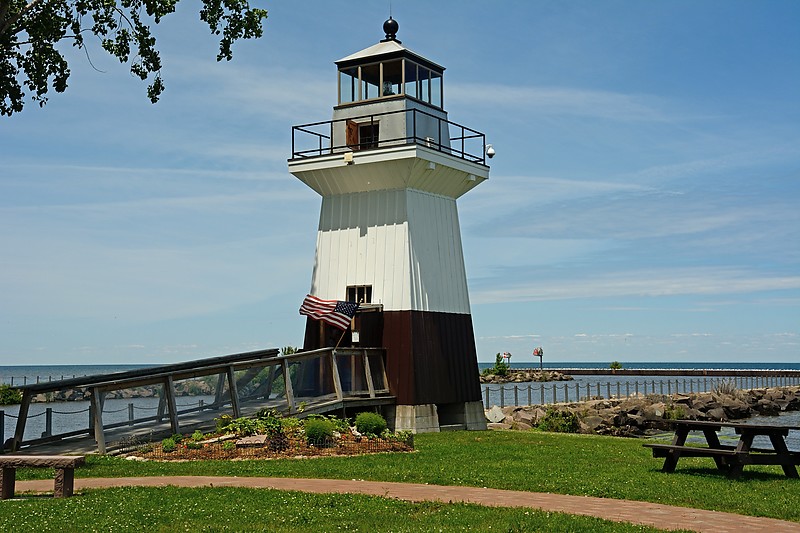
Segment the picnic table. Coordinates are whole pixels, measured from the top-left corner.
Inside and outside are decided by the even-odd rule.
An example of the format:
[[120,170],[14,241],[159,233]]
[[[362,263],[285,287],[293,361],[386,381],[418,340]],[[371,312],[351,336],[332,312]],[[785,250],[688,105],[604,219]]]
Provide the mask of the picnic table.
[[[652,448],[654,457],[665,458],[662,472],[674,472],[680,457],[711,457],[720,471],[724,471],[730,478],[736,478],[740,476],[745,465],[780,465],[788,478],[798,478],[797,466],[800,462],[800,452],[788,450],[786,439],[790,430],[800,431],[800,427],[781,426],[726,422],[686,420],[677,420],[672,422],[675,433],[672,444],[658,443],[644,443],[645,447]],[[723,428],[733,428],[740,439],[735,446],[722,444],[717,433]],[[686,440],[690,431],[701,431],[705,438],[706,446],[686,446]],[[756,436],[767,436],[773,448],[757,448],[752,446]]]

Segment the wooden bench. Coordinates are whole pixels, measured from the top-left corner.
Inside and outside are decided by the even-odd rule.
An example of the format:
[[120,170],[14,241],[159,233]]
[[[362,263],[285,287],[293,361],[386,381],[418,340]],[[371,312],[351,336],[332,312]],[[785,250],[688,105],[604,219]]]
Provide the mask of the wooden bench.
[[74,482],[74,469],[85,464],[85,456],[6,455],[0,455],[0,499],[12,499],[15,491],[16,469],[25,467],[40,468],[55,468],[54,497],[59,498],[69,497],[73,494]]

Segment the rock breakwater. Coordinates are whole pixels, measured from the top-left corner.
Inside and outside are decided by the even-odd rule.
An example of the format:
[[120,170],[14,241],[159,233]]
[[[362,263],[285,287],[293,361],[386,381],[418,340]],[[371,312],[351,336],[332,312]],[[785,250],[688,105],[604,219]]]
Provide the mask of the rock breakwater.
[[618,399],[596,399],[574,403],[502,408],[495,406],[485,411],[490,429],[509,429],[526,430],[535,427],[552,411],[569,412],[577,417],[581,433],[637,437],[669,429],[671,420],[680,419],[722,421],[748,418],[756,414],[765,415],[777,415],[784,411],[800,411],[800,386],[743,390],[735,389],[723,392],[710,392],[691,394],[651,395]]
[[512,383],[535,382],[564,381],[569,381],[574,380],[572,376],[555,371],[544,371],[529,369],[524,369],[520,370],[510,370],[504,375],[492,373],[488,373],[480,376],[480,382],[484,384],[494,384]]

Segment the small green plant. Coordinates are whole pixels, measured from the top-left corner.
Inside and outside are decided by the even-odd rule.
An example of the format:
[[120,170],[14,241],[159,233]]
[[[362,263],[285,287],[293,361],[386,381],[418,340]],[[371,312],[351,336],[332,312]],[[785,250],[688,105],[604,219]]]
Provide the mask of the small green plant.
[[17,404],[21,403],[22,397],[22,393],[17,389],[13,388],[6,384],[2,384],[0,387],[0,405],[8,405]]
[[664,413],[664,418],[668,420],[680,420],[686,418],[686,413],[684,408],[680,405],[671,404],[666,406]]
[[387,426],[386,420],[380,414],[369,412],[363,412],[358,414],[355,420],[355,425],[359,433],[368,436],[379,436],[386,430]]
[[222,449],[225,451],[233,451],[236,449],[236,445],[234,441],[230,440],[226,440],[222,445]]
[[612,361],[610,365],[610,369],[615,370],[619,370],[623,368],[623,365],[618,361]]
[[170,437],[171,438],[166,438],[162,440],[161,446],[164,453],[171,453],[177,449],[177,444],[174,439]]
[[497,352],[494,367],[490,367],[483,370],[482,375],[490,375],[492,374],[500,376],[506,376],[510,369],[510,364],[504,361],[502,354],[498,353]]
[[218,418],[215,419],[217,433],[224,433],[227,426],[233,421],[233,417],[227,414],[223,414]]
[[202,443],[192,440],[190,440],[186,442],[186,448],[189,449],[202,449],[203,447]]
[[205,435],[199,430],[195,430],[191,436],[191,440],[195,442],[197,442],[201,441],[205,439]]
[[310,418],[306,420],[304,425],[307,442],[313,445],[324,445],[330,442],[333,437],[334,427],[330,421],[320,418]]
[[562,433],[574,433],[578,432],[580,426],[578,418],[575,414],[569,411],[563,411],[552,408],[548,408],[545,415],[536,427],[543,431]]

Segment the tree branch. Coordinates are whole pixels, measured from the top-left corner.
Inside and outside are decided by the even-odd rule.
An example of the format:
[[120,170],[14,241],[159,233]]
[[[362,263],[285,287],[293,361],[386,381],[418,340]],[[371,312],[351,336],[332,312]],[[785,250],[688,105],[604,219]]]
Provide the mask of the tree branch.
[[6,34],[7,29],[15,24],[22,17],[43,1],[41,0],[32,0],[14,16],[5,21],[10,5],[10,0],[2,1],[2,9],[0,9],[0,21],[4,21],[0,29],[0,35]]

